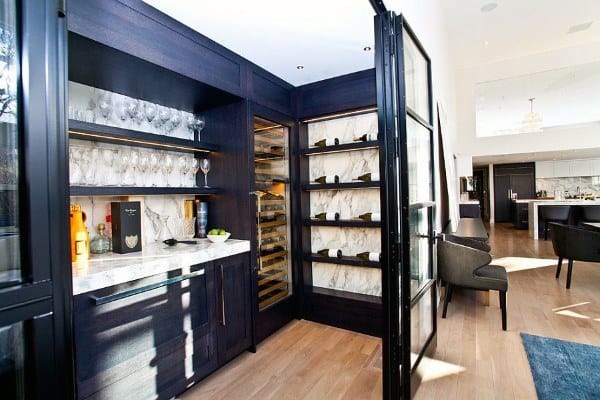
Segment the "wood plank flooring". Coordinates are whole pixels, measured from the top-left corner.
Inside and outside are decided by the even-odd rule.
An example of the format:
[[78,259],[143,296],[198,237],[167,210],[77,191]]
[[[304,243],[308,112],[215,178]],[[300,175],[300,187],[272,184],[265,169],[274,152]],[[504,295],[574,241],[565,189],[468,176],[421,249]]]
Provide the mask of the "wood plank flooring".
[[[532,241],[525,230],[515,231],[510,224],[495,224],[489,230],[493,257],[509,269],[508,314],[508,332],[502,331],[498,295],[492,291],[489,306],[482,305],[484,298],[480,292],[457,289],[449,306],[447,319],[438,318],[438,345],[434,360],[427,360],[425,379],[416,395],[416,399],[536,399],[535,389],[519,333],[523,332],[600,346],[600,264],[575,263],[571,290],[565,290],[566,262],[560,280],[555,280],[555,258],[550,241]],[[245,353],[182,395],[182,399],[381,399],[381,351],[379,339],[306,321],[294,321],[262,343],[255,354]]]

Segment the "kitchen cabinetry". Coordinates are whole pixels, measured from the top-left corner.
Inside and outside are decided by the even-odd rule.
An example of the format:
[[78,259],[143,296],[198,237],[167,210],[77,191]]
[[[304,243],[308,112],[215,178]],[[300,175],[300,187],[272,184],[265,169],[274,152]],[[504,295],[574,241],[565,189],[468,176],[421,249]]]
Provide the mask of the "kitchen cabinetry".
[[548,161],[544,162],[536,162],[535,165],[536,178],[553,178],[554,176],[554,162]]
[[77,391],[79,399],[94,398],[119,398],[138,399],[155,397],[168,398],[183,392],[190,384],[201,379],[217,368],[249,347],[251,343],[251,321],[248,255],[243,254],[205,263],[77,295],[74,299],[74,316],[77,370]]
[[537,162],[535,162],[536,174],[536,178],[554,178],[569,177],[592,176],[600,176],[600,159],[584,159],[580,160],[569,160]]
[[495,222],[511,222],[511,217],[512,197],[515,196],[520,199],[531,199],[535,198],[535,168],[534,163],[522,163],[520,164],[503,164],[494,166],[494,188]]

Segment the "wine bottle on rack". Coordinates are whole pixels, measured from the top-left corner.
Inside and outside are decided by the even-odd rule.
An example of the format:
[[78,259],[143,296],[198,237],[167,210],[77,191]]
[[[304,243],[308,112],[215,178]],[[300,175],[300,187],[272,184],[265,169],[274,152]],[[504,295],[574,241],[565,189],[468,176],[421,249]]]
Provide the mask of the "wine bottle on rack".
[[378,134],[363,134],[363,135],[356,137],[352,140],[357,141],[361,141],[365,142],[370,141],[374,141],[378,140]]
[[319,220],[330,221],[338,221],[340,216],[338,212],[327,212],[325,213],[319,213],[315,215],[315,218]]
[[355,255],[357,256],[357,257],[366,261],[376,262],[380,262],[381,260],[381,253],[375,252],[362,252]]
[[381,221],[381,213],[373,213],[369,212],[371,213],[366,213],[359,215],[359,218],[365,221],[372,222],[377,222]]
[[315,179],[314,181],[321,184],[328,184],[339,183],[339,177],[338,175],[334,175],[332,176],[322,176]]
[[332,139],[322,139],[314,143],[314,146],[321,147],[330,146],[339,145],[339,140],[338,138],[334,138]]
[[342,253],[341,249],[323,249],[316,252],[320,255],[331,258],[340,258],[342,257]]
[[380,179],[379,173],[374,172],[370,173],[372,172],[368,173],[358,176],[357,179],[366,182],[378,182]]

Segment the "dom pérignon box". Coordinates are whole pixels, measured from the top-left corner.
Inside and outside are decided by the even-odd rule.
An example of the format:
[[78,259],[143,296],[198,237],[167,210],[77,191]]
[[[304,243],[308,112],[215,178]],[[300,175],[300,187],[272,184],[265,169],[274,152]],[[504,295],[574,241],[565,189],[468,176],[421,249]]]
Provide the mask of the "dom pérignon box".
[[113,252],[121,254],[140,251],[142,250],[140,202],[111,202],[111,214],[112,234]]

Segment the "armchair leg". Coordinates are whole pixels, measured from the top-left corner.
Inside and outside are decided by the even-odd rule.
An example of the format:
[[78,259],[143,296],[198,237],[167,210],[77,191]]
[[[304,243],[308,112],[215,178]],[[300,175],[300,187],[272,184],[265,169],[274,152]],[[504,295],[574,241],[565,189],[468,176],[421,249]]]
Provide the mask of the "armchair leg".
[[573,264],[573,260],[571,259],[569,259],[568,264],[567,280],[566,287],[568,289],[570,289],[571,283],[572,272]]
[[548,226],[548,222],[546,221],[545,220],[544,227],[544,240],[546,241],[548,237],[548,230],[549,230]]
[[556,279],[558,279],[560,275],[562,264],[563,258],[561,257],[559,257],[556,271],[556,276],[555,274]]
[[500,291],[499,294],[500,305],[501,309],[502,321],[502,328],[505,332],[507,329],[507,321],[506,300],[506,292],[504,291]]
[[449,283],[447,283],[446,290],[446,294],[444,300],[442,316],[442,318],[446,318],[447,308],[450,298],[452,294],[453,289],[453,285]]

